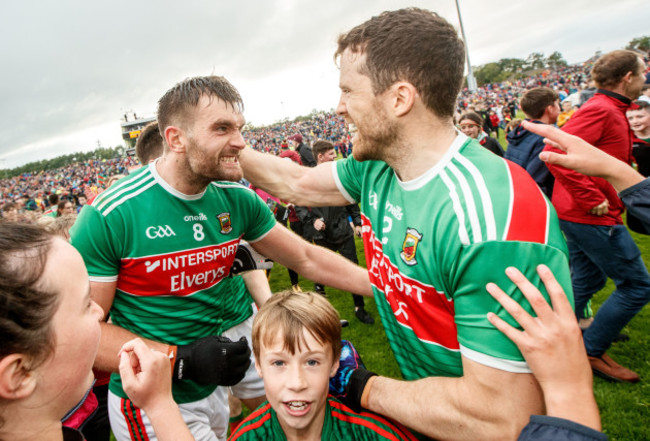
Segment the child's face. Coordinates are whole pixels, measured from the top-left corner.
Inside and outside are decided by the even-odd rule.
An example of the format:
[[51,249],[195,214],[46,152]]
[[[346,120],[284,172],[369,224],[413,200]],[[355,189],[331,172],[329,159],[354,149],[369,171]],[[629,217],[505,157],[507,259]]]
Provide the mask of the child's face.
[[310,333],[303,330],[303,339],[300,350],[292,355],[283,346],[283,341],[278,334],[270,346],[261,345],[259,357],[256,361],[256,367],[264,382],[267,399],[273,408],[286,435],[289,440],[298,436],[310,439],[320,439],[323,425],[330,377],[334,375],[338,368],[338,360],[334,361],[330,345],[321,345]]

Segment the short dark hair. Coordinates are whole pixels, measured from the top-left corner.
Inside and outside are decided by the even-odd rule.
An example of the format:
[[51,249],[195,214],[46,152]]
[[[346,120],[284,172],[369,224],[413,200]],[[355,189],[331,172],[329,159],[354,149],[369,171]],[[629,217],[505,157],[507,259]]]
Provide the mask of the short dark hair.
[[163,139],[159,130],[157,120],[146,125],[142,130],[136,142],[135,148],[136,156],[141,164],[146,165],[151,161],[163,155],[164,148]]
[[195,108],[202,96],[219,99],[241,112],[244,108],[243,102],[239,93],[235,87],[223,77],[219,76],[204,76],[190,78],[178,83],[164,94],[160,99],[158,103],[158,123],[160,133],[164,140],[164,132],[167,127],[175,124],[184,125],[188,123],[189,114],[191,110]]
[[[646,111],[650,113],[650,103],[644,100],[635,100],[634,103],[635,104],[641,109]],[[632,109],[627,109],[630,110]]]
[[322,154],[330,150],[334,149],[334,145],[330,142],[322,140],[318,140],[313,144],[312,148],[312,152],[315,159],[317,159],[319,154]]
[[51,206],[56,205],[59,203],[59,195],[55,193],[50,193],[52,194],[48,195],[48,200]]
[[591,77],[599,88],[612,88],[618,85],[626,74],[629,72],[637,73],[640,68],[639,55],[632,51],[628,50],[615,50],[604,55],[599,58],[594,65],[591,71]]
[[365,72],[360,72],[371,78],[374,95],[381,94],[397,81],[407,81],[415,87],[420,95],[425,106],[439,117],[453,117],[457,97],[462,85],[464,68],[465,48],[455,29],[443,18],[433,12],[418,8],[407,8],[394,11],[385,11],[339,37],[335,60],[348,48],[352,53],[366,54]]
[[520,101],[521,108],[528,118],[534,119],[538,119],[542,117],[547,107],[554,104],[559,98],[558,93],[552,89],[547,87],[536,87],[525,92]]
[[54,339],[52,325],[52,319],[59,304],[59,296],[40,283],[54,236],[35,225],[10,222],[0,222],[0,342],[0,359],[10,354],[19,353],[29,356],[33,360],[29,368],[34,368],[51,354],[54,348]]

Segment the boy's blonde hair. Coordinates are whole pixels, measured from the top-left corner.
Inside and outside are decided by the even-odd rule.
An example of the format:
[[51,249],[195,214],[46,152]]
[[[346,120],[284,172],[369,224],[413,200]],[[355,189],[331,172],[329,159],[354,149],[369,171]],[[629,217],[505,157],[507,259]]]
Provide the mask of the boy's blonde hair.
[[341,346],[341,329],[340,318],[337,312],[329,302],[320,295],[312,292],[295,293],[291,291],[284,291],[275,294],[261,307],[254,321],[252,332],[252,344],[255,357],[259,359],[261,345],[271,346],[279,332],[283,336],[285,348],[292,354],[300,350],[304,344],[303,329],[310,333],[322,346],[330,344],[334,362],[340,358]]

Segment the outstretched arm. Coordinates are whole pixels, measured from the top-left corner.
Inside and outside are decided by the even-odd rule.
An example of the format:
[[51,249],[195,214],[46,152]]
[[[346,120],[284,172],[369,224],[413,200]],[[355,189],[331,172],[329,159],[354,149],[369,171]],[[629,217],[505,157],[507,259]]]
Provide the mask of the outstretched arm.
[[250,148],[246,148],[240,154],[239,159],[246,179],[250,181],[253,185],[260,188],[278,198],[303,206],[339,206],[346,205],[351,202],[345,199],[336,186],[332,170],[335,164],[331,162],[325,163],[313,168],[301,166],[290,160],[280,158],[273,155],[260,153]]
[[511,267],[506,270],[506,274],[517,286],[530,303],[538,317],[533,317],[494,283],[487,284],[487,290],[512,316],[523,327],[523,331],[516,329],[492,313],[488,313],[488,320],[515,343],[522,353],[543,390],[548,415],[574,421],[597,430],[601,428],[599,413],[592,390],[592,374],[587,358],[581,332],[577,324],[573,310],[562,288],[548,267],[539,264],[537,271],[547,290],[552,303],[553,310],[549,305],[539,291],[520,271]]
[[561,130],[549,125],[535,124],[527,122],[521,122],[527,130],[544,137],[547,144],[566,152],[566,154],[551,152],[547,151],[540,153],[540,159],[550,164],[558,165],[578,172],[587,175],[604,178],[613,185],[618,193],[622,190],[642,181],[644,177],[627,164],[595,147],[577,136],[566,133]]
[[284,227],[277,225],[262,239],[250,243],[258,252],[312,280],[332,287],[372,297],[372,291],[367,271],[366,269],[354,264],[345,258],[324,248],[310,244]]
[[272,295],[271,291],[265,271],[261,270],[255,270],[241,274],[247,289],[253,298],[259,309]]
[[485,366],[463,357],[463,378],[432,377],[406,382],[383,377],[375,377],[374,381],[367,386],[367,403],[363,403],[369,409],[380,414],[388,416],[421,433],[439,440],[515,440],[528,421],[529,415],[542,412],[541,403],[541,392],[532,374],[512,373]]

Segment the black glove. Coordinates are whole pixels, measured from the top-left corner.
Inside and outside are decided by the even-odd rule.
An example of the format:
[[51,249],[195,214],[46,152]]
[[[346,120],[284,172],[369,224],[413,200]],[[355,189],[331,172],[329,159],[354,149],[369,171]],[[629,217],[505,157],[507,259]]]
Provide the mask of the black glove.
[[[177,345],[172,376],[173,380],[191,380],[197,383],[227,386],[235,385],[243,379],[247,370],[251,363],[250,357],[251,352],[245,337],[236,342],[221,336],[207,336],[187,345]],[[170,353],[173,353],[171,348]]]
[[260,254],[251,247],[246,241],[240,240],[236,255],[230,271],[230,275],[234,275],[257,269],[271,269],[273,266],[273,261]]
[[339,367],[335,375],[329,380],[329,389],[330,393],[357,413],[363,409],[361,405],[361,399],[366,385],[369,379],[377,374],[366,369],[361,358],[352,343],[346,340],[342,340],[342,348],[339,363]]
[[277,221],[281,223],[285,223],[289,215],[289,211],[286,206],[283,205],[274,200],[269,198],[266,201],[267,206],[269,207]]

